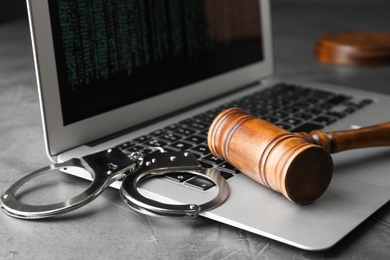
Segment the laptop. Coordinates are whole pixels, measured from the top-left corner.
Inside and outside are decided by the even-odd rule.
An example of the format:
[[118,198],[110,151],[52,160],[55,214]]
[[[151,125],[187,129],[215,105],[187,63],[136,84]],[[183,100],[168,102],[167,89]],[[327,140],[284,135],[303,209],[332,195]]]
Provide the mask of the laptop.
[[[201,215],[205,217],[306,250],[322,250],[332,247],[390,199],[389,148],[366,148],[333,155],[335,167],[333,179],[326,193],[313,203],[303,206],[292,203],[278,193],[264,187],[243,174],[232,166],[210,154],[207,144],[207,132],[213,118],[226,108],[241,107],[255,115],[290,131],[343,130],[376,124],[389,121],[390,97],[380,94],[365,92],[327,84],[285,81],[275,77],[273,63],[270,6],[269,0],[224,1],[201,0],[179,1],[115,1],[49,0],[35,1],[27,0],[45,137],[48,157],[54,162],[61,162],[112,147],[118,146],[126,153],[147,146],[159,146],[169,151],[187,150],[192,152],[203,166],[219,169],[231,188],[231,195],[224,204]],[[185,203],[201,203],[215,196],[217,189],[213,184],[193,176],[173,175],[146,181],[140,188],[145,196],[166,202]],[[68,173],[84,178],[91,178],[75,170]],[[113,187],[118,188],[121,183],[114,183]]]

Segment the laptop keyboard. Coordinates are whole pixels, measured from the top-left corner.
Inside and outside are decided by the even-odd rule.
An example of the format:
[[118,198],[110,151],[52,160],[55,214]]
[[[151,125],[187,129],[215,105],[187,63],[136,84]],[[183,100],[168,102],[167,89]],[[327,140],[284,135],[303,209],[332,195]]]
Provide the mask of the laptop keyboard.
[[[291,132],[308,132],[321,129],[372,103],[372,99],[355,100],[353,96],[324,91],[287,83],[280,83],[269,88],[248,95],[182,121],[168,126],[119,145],[122,150],[129,153],[147,146],[158,146],[170,151],[186,150],[192,152],[203,167],[219,169],[223,177],[227,180],[241,173],[236,168],[211,154],[207,144],[207,135],[209,127],[216,116],[226,109],[233,107],[243,108],[252,115],[263,119]],[[164,176],[164,178],[205,191],[216,185],[206,179],[186,173],[176,173]]]

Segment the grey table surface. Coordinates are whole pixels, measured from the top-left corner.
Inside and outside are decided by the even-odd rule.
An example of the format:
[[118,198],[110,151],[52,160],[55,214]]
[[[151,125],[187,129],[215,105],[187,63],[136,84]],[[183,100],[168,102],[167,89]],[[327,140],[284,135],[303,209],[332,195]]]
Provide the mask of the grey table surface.
[[[204,218],[184,220],[147,217],[134,212],[121,201],[117,190],[109,189],[98,199],[89,205],[70,214],[48,220],[26,221],[15,219],[0,213],[0,259],[76,259],[80,258],[117,259],[304,259],[388,259],[390,255],[390,203],[388,203],[348,235],[339,243],[329,250],[317,252],[304,251],[245,231]],[[333,83],[360,89],[369,89],[390,95],[390,66],[366,67],[341,66],[319,63],[315,58],[313,49],[316,38],[328,32],[344,30],[365,30],[390,32],[390,2],[386,0],[359,1],[349,0],[272,0],[274,44],[277,74],[282,77],[297,77],[309,80]],[[0,195],[15,181],[31,171],[49,164],[45,153],[32,54],[27,20],[25,19],[0,25],[0,144]],[[87,185],[87,181],[82,181],[70,176],[58,176],[60,183],[53,181],[50,187],[62,195],[63,185],[69,185],[71,189],[76,189],[78,185]]]

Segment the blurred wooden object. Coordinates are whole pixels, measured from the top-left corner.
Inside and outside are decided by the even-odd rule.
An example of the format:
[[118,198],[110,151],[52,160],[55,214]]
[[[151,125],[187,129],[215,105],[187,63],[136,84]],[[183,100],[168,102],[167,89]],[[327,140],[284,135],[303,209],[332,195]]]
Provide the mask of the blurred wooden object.
[[250,177],[263,185],[283,194],[286,198],[298,204],[307,204],[319,198],[325,191],[330,183],[333,173],[333,163],[330,153],[357,148],[390,145],[390,123],[354,130],[331,132],[313,131],[309,133],[298,133],[294,134],[278,127],[266,121],[250,115],[244,110],[237,108],[233,108],[224,111],[215,118],[208,133],[208,144],[212,153],[221,159],[225,160]]
[[349,65],[359,65],[370,66],[390,64],[390,34],[378,32],[352,31],[347,32],[339,32],[327,34],[320,37],[316,44],[315,49],[316,57],[320,62]]

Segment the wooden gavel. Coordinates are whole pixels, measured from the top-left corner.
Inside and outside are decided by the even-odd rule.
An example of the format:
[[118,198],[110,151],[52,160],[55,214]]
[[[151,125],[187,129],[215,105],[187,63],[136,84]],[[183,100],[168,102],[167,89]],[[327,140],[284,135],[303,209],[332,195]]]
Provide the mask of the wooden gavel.
[[220,113],[214,120],[209,130],[208,137],[208,144],[211,151],[214,155],[230,163],[242,172],[263,185],[283,194],[287,198],[296,204],[307,204],[319,198],[325,191],[329,185],[333,174],[333,161],[330,154],[351,149],[390,145],[390,122],[354,130],[327,132],[316,130],[309,133],[292,133],[264,120],[257,118],[238,108],[231,108]]

